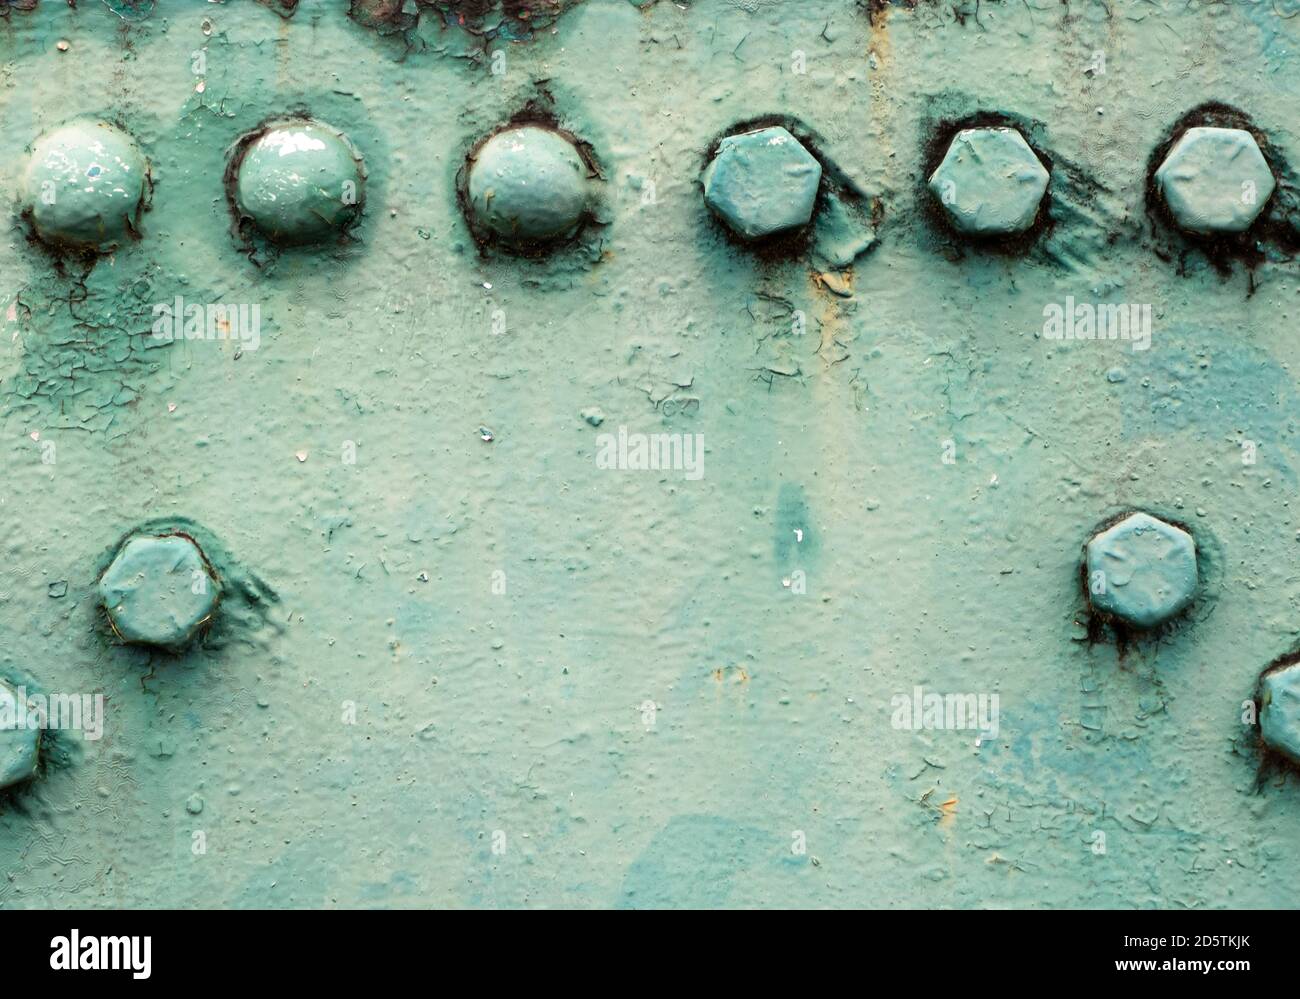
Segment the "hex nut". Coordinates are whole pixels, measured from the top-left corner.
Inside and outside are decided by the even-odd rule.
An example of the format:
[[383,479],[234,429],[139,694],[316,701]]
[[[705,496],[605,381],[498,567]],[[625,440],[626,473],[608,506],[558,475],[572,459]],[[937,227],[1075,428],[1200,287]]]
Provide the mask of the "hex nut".
[[961,130],[952,139],[944,157],[929,179],[929,188],[939,201],[953,227],[961,233],[978,237],[997,237],[1025,232],[1033,226],[1049,180],[1049,172],[1018,130],[1008,127],[982,127]]
[[1087,591],[1094,609],[1141,630],[1154,628],[1176,615],[1191,602],[1199,583],[1195,541],[1185,530],[1142,512],[1136,512],[1096,535],[1086,546]]
[[1259,724],[1261,737],[1267,746],[1300,766],[1300,663],[1292,663],[1266,673],[1261,679]]
[[1189,128],[1174,145],[1155,174],[1155,182],[1172,216],[1182,229],[1200,235],[1242,233],[1253,223],[1274,191],[1274,177],[1253,135],[1244,129],[1207,127]]
[[20,692],[0,679],[0,789],[5,789],[29,779],[35,775],[38,763],[41,729],[28,726],[19,705]]
[[775,126],[724,137],[702,177],[705,203],[736,235],[748,242],[796,230],[809,222],[814,209],[822,171],[820,162],[784,127]]
[[98,582],[100,599],[118,636],[128,643],[152,646],[174,652],[182,650],[214,612],[219,599],[220,588],[198,546],[189,537],[181,535],[138,536],[128,540]]
[[589,200],[587,169],[575,145],[557,130],[531,125],[507,129],[492,136],[471,155],[466,192],[474,220],[481,228],[507,243],[521,244],[552,241],[574,235],[587,212]]
[[251,220],[259,232],[273,243],[281,245],[308,245],[323,242],[347,229],[358,217],[363,206],[366,172],[362,156],[343,133],[324,122],[302,119],[271,124],[244,145],[236,170],[233,194],[237,213]]
[[150,166],[133,137],[107,122],[86,120],[67,124],[37,138],[24,177],[24,206],[39,237],[50,245],[78,250],[105,251],[116,247],[134,231],[134,223],[145,198]]

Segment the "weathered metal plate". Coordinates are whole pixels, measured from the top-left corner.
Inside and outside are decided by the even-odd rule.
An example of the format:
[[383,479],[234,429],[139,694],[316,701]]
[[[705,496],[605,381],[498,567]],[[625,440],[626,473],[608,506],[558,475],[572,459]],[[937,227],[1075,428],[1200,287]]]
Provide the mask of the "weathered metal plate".
[[[87,696],[85,718],[42,734],[40,768],[0,802],[0,906],[1291,906],[1300,886],[1300,780],[1259,746],[1252,702],[1262,670],[1294,647],[1300,630],[1298,352],[1300,6],[1273,2],[751,2],[415,3],[105,3],[44,3],[0,17],[0,180],[13,220],[0,254],[0,676],[32,697]],[[83,115],[117,124],[150,160],[147,206],[97,260],[41,245],[23,211],[29,148],[40,135]],[[555,243],[505,247],[484,225],[548,226],[518,207],[471,227],[467,158],[512,120],[558,129],[585,168],[586,214]],[[1192,534],[1198,575],[1193,601],[1153,634],[1127,633],[1089,612],[1083,548],[1095,531],[1140,508]],[[1251,131],[1277,183],[1245,238],[1206,243],[1173,226],[1152,179],[1168,148],[1191,125]],[[822,165],[812,226],[754,246],[709,213],[701,178],[725,135],[780,124]],[[294,201],[284,224],[329,231],[324,244],[285,248],[231,212],[241,142],[269,122],[305,113],[343,134],[364,161],[364,177],[335,146],[324,201]],[[1032,227],[996,242],[972,242],[945,222],[943,155],[961,128],[1014,128],[1051,175]],[[189,536],[219,585],[219,600],[187,600],[176,573],[150,592],[196,636],[179,654],[127,643],[101,607],[99,579],[128,536]],[[1192,193],[1221,209],[1232,167],[1197,160]],[[1104,305],[1123,305],[1125,337],[1094,338]],[[261,192],[303,194],[299,180],[264,165]],[[639,448],[667,443],[667,468],[637,470]]]

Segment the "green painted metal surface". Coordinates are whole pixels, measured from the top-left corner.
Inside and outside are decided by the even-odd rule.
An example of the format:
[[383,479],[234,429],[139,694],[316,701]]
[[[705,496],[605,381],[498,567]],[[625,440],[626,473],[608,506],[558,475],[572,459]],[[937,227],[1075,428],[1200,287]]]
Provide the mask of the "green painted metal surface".
[[[1265,667],[1294,649],[1300,628],[1297,417],[1300,13],[1293,2],[807,2],[355,3],[53,3],[0,17],[0,188],[10,193],[11,231],[0,254],[0,678],[32,698],[94,710],[42,734],[39,772],[0,800],[0,906],[1292,906],[1300,886],[1300,779],[1260,746],[1253,705]],[[22,202],[29,150],[41,134],[80,118],[110,122],[135,139],[151,166],[147,208],[118,248],[97,258],[40,244]],[[357,224],[312,247],[277,247],[234,218],[231,167],[239,141],[272,120],[305,114],[343,132],[365,161],[364,202],[324,206]],[[467,156],[512,122],[571,136],[592,195],[579,233],[544,246],[504,246],[467,223]],[[194,537],[220,586],[221,604],[179,655],[121,642],[104,614],[98,579],[135,533]],[[1092,534],[1139,508],[1192,533],[1199,572],[1192,604],[1153,633],[1126,633],[1091,612],[1083,551]],[[704,203],[702,175],[725,136],[781,125],[823,168],[811,225],[755,246],[737,239]],[[1153,173],[1187,127],[1248,129],[1277,180],[1249,231],[1208,243],[1172,225]],[[1051,176],[1028,232],[989,242],[955,231],[929,182],[955,134],[967,127],[1015,127]]]

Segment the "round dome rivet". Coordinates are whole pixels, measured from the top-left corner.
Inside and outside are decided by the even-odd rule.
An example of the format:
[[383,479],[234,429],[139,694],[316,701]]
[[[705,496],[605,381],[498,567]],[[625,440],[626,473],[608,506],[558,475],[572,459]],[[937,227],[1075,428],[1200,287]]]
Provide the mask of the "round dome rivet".
[[24,177],[24,209],[40,239],[53,247],[82,251],[108,251],[136,232],[136,223],[148,189],[149,163],[133,138],[118,127],[101,121],[80,121],[64,125],[37,138]]
[[324,123],[307,119],[275,121],[240,140],[231,168],[231,193],[234,209],[241,219],[247,219],[270,242],[283,245],[304,245],[320,243],[347,230],[359,217],[363,204],[366,173],[362,156],[343,133]]
[[543,243],[570,237],[580,228],[589,208],[588,169],[574,143],[559,131],[535,125],[509,128],[492,136],[470,155],[466,194],[474,222],[487,233],[509,244]]

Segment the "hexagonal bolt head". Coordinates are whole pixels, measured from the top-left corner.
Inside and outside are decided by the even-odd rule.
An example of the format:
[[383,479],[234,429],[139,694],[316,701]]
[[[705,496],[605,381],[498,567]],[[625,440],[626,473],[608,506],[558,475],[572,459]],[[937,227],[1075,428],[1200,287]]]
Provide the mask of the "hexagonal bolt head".
[[96,121],[77,121],[44,134],[34,144],[24,180],[24,205],[40,238],[48,244],[80,250],[110,250],[128,238],[146,192],[149,164],[133,138],[113,125]]
[[1032,227],[1049,181],[1049,173],[1020,133],[1009,127],[964,129],[953,138],[943,159],[929,179],[929,187],[944,209],[953,227],[964,234],[980,237],[994,237],[1021,233]]
[[197,545],[187,537],[179,535],[134,537],[122,548],[99,582],[99,596],[116,633],[127,643],[154,646],[174,653],[184,648],[214,612],[219,599],[220,589]]
[[561,133],[534,125],[508,129],[491,137],[472,155],[466,191],[474,218],[479,225],[507,243],[541,243],[572,236],[587,213],[589,198],[587,168],[574,144]]
[[821,165],[787,129],[775,126],[723,138],[714,157],[702,176],[705,204],[737,235],[748,242],[799,229],[811,220],[822,172]]
[[1274,177],[1253,135],[1242,129],[1195,127],[1187,130],[1171,149],[1155,175],[1155,182],[1172,216],[1181,228],[1194,234],[1207,235],[1239,233],[1245,231],[1259,215],[1276,187]]
[[1261,680],[1259,721],[1261,737],[1267,746],[1300,766],[1300,663],[1294,663],[1266,673]]
[[234,189],[235,207],[271,242],[283,245],[306,245],[319,243],[337,235],[355,221],[363,203],[366,172],[362,156],[342,132],[320,121],[297,120],[274,123],[246,145],[238,165]]
[[29,779],[35,775],[37,767],[41,730],[28,727],[19,704],[19,691],[5,682],[0,680],[0,789],[8,788]]
[[1198,586],[1198,566],[1194,540],[1185,530],[1139,511],[1130,515],[1094,537],[1087,545],[1086,557],[1087,591],[1093,608],[1138,629],[1151,629],[1174,617],[1191,602]]

